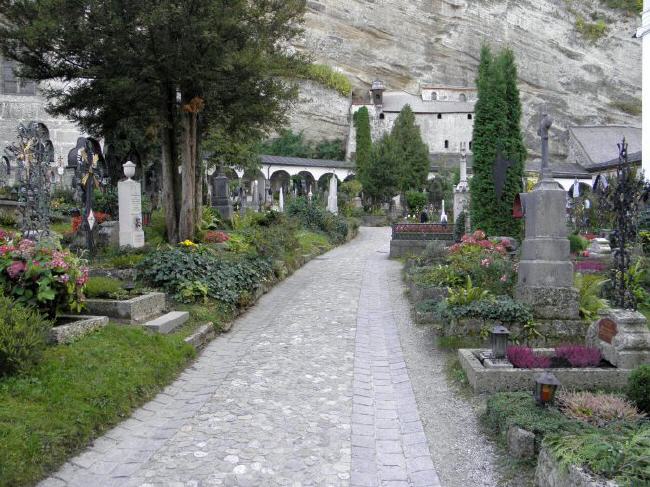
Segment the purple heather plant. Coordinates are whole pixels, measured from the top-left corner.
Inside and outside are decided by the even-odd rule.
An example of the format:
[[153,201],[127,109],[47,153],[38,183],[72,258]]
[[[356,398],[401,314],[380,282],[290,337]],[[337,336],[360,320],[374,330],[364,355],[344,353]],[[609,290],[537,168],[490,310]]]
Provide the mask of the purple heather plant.
[[577,392],[561,391],[558,395],[558,403],[561,410],[568,417],[591,424],[595,426],[602,427],[616,421],[637,421],[645,417],[631,402],[619,396],[608,394],[598,394],[587,392]]
[[535,354],[531,348],[524,346],[508,346],[506,354],[508,360],[512,363],[514,367],[526,369],[535,368],[549,368],[551,365],[551,358],[546,356]]
[[596,367],[600,364],[602,357],[600,351],[597,349],[579,345],[561,345],[554,350],[557,357],[566,359],[570,363],[572,367],[582,368],[589,367]]

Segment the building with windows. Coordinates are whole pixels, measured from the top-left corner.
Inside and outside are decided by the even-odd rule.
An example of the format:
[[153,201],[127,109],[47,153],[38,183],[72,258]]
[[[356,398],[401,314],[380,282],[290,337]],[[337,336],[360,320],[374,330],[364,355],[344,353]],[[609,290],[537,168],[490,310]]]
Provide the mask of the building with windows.
[[81,136],[79,129],[74,123],[64,118],[50,116],[45,109],[47,101],[40,93],[38,86],[35,82],[19,79],[15,73],[15,66],[13,62],[0,57],[0,157],[5,147],[16,141],[17,127],[20,123],[28,123],[33,120],[42,123],[47,127],[54,146],[56,160],[61,156],[66,162],[68,152],[76,146],[77,138]]
[[395,121],[404,106],[409,105],[415,114],[416,122],[420,129],[423,141],[428,145],[433,167],[442,166],[439,162],[447,161],[451,158],[458,160],[462,143],[471,152],[474,117],[474,109],[477,98],[476,88],[429,85],[421,85],[419,95],[398,91],[386,90],[383,82],[378,80],[373,83],[366,99],[353,102],[351,106],[350,125],[346,157],[352,159],[356,151],[356,130],[352,121],[355,112],[365,106],[369,112],[372,138],[374,142],[391,131]]

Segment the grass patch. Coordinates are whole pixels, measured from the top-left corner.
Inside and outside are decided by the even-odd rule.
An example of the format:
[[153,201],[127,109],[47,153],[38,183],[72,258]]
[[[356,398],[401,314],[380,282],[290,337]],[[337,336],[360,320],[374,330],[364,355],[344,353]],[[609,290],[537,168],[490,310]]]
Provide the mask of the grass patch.
[[327,65],[319,64],[311,64],[306,67],[305,71],[302,75],[302,77],[316,82],[339,93],[344,96],[349,96],[352,91],[352,84],[346,75],[334,70],[334,69]]
[[482,348],[485,344],[481,338],[477,336],[442,336],[437,338],[437,344],[440,349],[447,350],[456,350],[464,348],[474,349],[478,348]]
[[461,365],[460,361],[456,354],[450,354],[446,363],[445,369],[445,373],[449,381],[453,384],[459,387],[462,391],[471,393],[467,376]]
[[58,223],[52,223],[50,226],[50,230],[57,233],[61,235],[72,232],[72,226],[71,222],[60,222]]
[[587,22],[582,16],[578,16],[575,25],[577,31],[587,40],[591,42],[595,42],[606,35],[608,28],[604,20],[605,19],[598,19],[595,23]]
[[635,99],[633,100],[618,100],[611,103],[610,104],[611,107],[619,111],[626,113],[630,115],[635,116],[641,115],[642,111],[642,104],[641,100]]
[[71,345],[51,347],[46,351],[40,364],[26,374],[0,380],[0,487],[31,485],[58,467],[74,454],[88,445],[91,440],[127,417],[133,409],[149,400],[176,376],[195,355],[192,347],[183,343],[181,338],[149,334],[138,328],[115,327],[111,325]]
[[333,248],[327,236],[323,234],[305,230],[300,230],[296,235],[299,243],[301,254],[308,255],[327,252]]
[[222,331],[227,323],[233,320],[235,316],[233,309],[225,304],[211,299],[207,304],[189,304],[175,303],[173,308],[178,311],[185,311],[189,312],[190,318],[182,327],[175,331],[174,335],[184,338],[191,335],[201,326],[211,321],[217,331]]

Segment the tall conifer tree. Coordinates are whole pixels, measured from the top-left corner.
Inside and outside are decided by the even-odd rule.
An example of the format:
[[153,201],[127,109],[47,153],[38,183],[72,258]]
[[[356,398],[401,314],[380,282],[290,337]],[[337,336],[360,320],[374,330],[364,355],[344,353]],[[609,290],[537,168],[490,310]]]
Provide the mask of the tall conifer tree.
[[421,191],[426,184],[430,166],[428,146],[422,140],[420,129],[416,124],[415,116],[410,106],[405,105],[398,116],[391,132],[394,144],[397,167],[399,171],[398,188],[402,193],[411,190]]
[[353,122],[356,130],[356,153],[355,157],[357,178],[363,186],[367,185],[364,181],[368,178],[368,170],[370,163],[372,145],[371,136],[369,114],[367,107],[363,107],[354,114]]
[[[521,223],[512,218],[512,209],[515,197],[521,190],[524,164],[526,153],[520,130],[521,110],[514,57],[510,50],[504,51],[495,57],[487,46],[481,48],[481,58],[477,83],[479,98],[475,108],[475,119],[473,141],[474,162],[473,167],[474,176],[470,182],[471,197],[470,210],[471,223],[474,228],[481,229],[492,235],[520,235]],[[497,196],[494,179],[494,166],[498,157],[512,161],[512,165],[508,168],[501,196]]]

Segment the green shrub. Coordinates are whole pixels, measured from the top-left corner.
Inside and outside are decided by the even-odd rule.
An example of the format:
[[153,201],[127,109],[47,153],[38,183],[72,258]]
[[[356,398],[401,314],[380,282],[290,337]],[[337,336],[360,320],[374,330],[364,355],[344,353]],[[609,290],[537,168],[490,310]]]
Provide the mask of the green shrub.
[[486,410],[481,420],[504,440],[510,427],[516,426],[531,432],[535,434],[537,447],[544,437],[551,434],[569,434],[592,430],[593,427],[568,418],[555,408],[539,408],[530,392],[508,392],[494,394],[488,398]]
[[485,300],[491,298],[491,293],[487,290],[477,286],[474,286],[470,276],[466,276],[466,281],[465,286],[450,289],[448,298],[447,299],[447,303],[451,306],[465,306],[480,300]]
[[428,286],[449,287],[456,287],[463,284],[463,277],[450,266],[446,265],[437,265],[437,266],[418,268],[414,274],[413,278],[414,282]]
[[297,219],[303,228],[323,232],[327,234],[333,243],[343,243],[346,239],[349,231],[348,222],[343,216],[334,215],[321,206],[314,202],[310,203],[303,197],[290,199],[286,206],[286,211],[287,215]]
[[242,234],[250,245],[257,251],[258,255],[275,259],[282,259],[286,254],[295,252],[299,249],[300,244],[296,236],[296,225],[293,225],[288,222],[266,226],[254,225],[242,230]]
[[607,280],[597,275],[575,273],[574,285],[579,290],[579,308],[581,316],[586,320],[590,321],[596,318],[600,310],[607,306],[607,301],[599,297],[603,286]]
[[420,266],[427,266],[444,261],[448,255],[448,251],[444,241],[433,241],[428,243],[421,255],[417,259],[417,261]]
[[545,439],[544,443],[559,462],[562,467],[573,465],[584,467],[595,474],[615,481],[617,485],[633,487],[650,485],[650,423],[646,422],[637,426],[612,428],[585,431],[575,434],[553,435]]
[[424,208],[427,203],[427,199],[428,199],[426,194],[418,191],[408,191],[406,194],[406,202],[407,206],[411,212],[418,213]]
[[639,409],[649,415],[650,415],[650,365],[646,364],[638,367],[631,373],[628,380],[627,393],[627,397],[636,404]]
[[107,259],[107,263],[111,268],[120,269],[126,269],[135,267],[138,264],[145,258],[145,254],[130,254],[126,253],[128,254],[114,256]]
[[114,218],[118,217],[119,213],[118,194],[116,188],[111,188],[104,190],[95,190],[93,196],[94,199],[93,204],[93,210],[96,212],[101,212],[110,215]]
[[236,306],[242,294],[255,291],[266,281],[272,277],[273,269],[270,259],[245,255],[233,255],[213,253],[202,247],[172,247],[165,249],[160,249],[157,253],[147,256],[138,266],[141,278],[146,282],[174,294],[178,293],[184,283],[196,281],[205,284],[208,288],[208,296],[231,306]]
[[0,296],[0,376],[14,373],[25,369],[38,361],[46,345],[51,323],[43,318],[39,313],[16,302],[5,296]]
[[576,234],[572,234],[568,236],[570,244],[570,252],[575,254],[583,251],[587,249],[590,243],[583,237]]
[[508,296],[498,296],[494,298],[480,299],[464,305],[454,305],[448,302],[441,304],[438,308],[436,312],[443,322],[452,319],[475,318],[478,319],[500,321],[506,323],[513,323],[524,324],[532,322],[533,318],[532,311],[525,305],[516,301]]
[[122,293],[126,293],[122,286],[122,282],[116,279],[100,276],[95,277],[90,277],[86,285],[85,294],[87,298],[111,298]]

